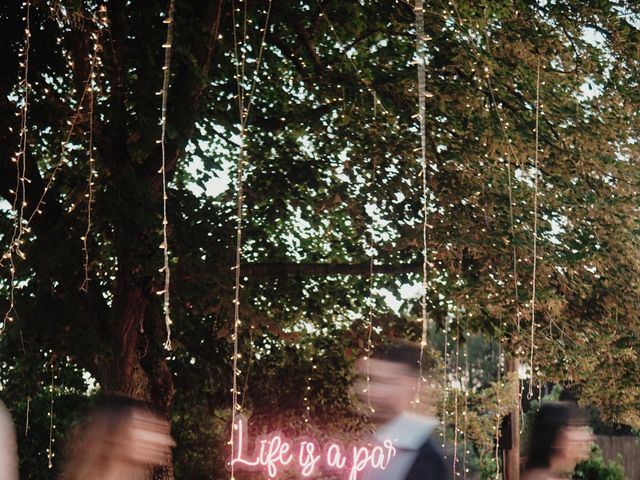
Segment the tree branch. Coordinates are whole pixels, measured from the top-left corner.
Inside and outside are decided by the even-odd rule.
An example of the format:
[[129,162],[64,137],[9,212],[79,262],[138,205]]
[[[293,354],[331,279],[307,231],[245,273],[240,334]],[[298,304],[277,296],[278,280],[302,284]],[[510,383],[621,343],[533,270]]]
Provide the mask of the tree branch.
[[[307,275],[366,275],[370,274],[370,263],[348,264],[304,263],[268,262],[270,263],[251,263],[242,265],[241,270],[242,275],[257,276]],[[404,264],[394,265],[373,265],[373,274],[395,275],[409,273],[417,273],[421,271],[422,265],[422,261]]]

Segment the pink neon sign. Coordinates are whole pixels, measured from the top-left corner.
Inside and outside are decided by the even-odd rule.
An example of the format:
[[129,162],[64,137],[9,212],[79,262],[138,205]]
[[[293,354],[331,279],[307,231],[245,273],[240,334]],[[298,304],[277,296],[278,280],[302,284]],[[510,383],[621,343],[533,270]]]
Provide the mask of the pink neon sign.
[[322,469],[344,474],[348,480],[357,480],[359,474],[368,468],[385,470],[397,452],[391,441],[386,439],[382,444],[355,445],[345,448],[339,441],[330,440],[322,449],[315,439],[304,437],[298,437],[295,441],[291,441],[279,433],[273,433],[256,438],[254,453],[249,454],[247,448],[248,440],[246,435],[244,422],[241,418],[237,423],[234,438],[234,450],[235,454],[232,463],[235,468],[240,468],[263,471],[269,478],[275,478],[284,470],[294,470],[303,478],[311,477]]

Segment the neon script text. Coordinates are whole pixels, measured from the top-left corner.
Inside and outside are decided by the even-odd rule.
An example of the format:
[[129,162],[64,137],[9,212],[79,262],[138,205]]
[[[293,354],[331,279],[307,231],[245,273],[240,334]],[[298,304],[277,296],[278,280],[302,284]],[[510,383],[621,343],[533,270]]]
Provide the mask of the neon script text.
[[382,444],[353,445],[346,449],[339,441],[329,441],[322,449],[314,439],[303,437],[291,441],[279,433],[274,433],[256,438],[253,455],[248,453],[246,427],[241,418],[236,425],[234,439],[234,457],[231,461],[235,468],[243,468],[263,471],[270,478],[276,478],[281,471],[288,469],[296,471],[303,478],[310,477],[322,469],[344,474],[348,480],[357,480],[359,474],[369,468],[385,470],[396,453],[396,450],[391,441],[386,439]]

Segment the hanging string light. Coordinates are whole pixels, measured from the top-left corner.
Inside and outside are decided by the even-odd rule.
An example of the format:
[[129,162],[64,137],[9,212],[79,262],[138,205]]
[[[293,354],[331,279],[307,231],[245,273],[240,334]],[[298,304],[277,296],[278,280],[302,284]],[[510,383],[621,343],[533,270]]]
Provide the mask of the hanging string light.
[[92,206],[94,199],[94,180],[96,175],[93,142],[93,130],[95,99],[94,93],[96,89],[95,80],[96,77],[95,72],[98,62],[98,53],[100,49],[99,38],[99,32],[92,33],[93,45],[93,52],[90,58],[88,95],[89,111],[88,157],[88,168],[89,172],[87,181],[88,191],[86,195],[87,203],[86,229],[81,239],[83,243],[84,265],[84,279],[80,289],[87,292],[89,280],[89,253],[88,242],[90,233],[92,226]]
[[[71,137],[81,117],[81,111],[83,108],[84,102],[89,90],[90,83],[87,78],[84,89],[81,93],[77,106],[70,120],[67,122],[69,127],[64,140],[60,146],[60,157],[58,161],[54,166],[39,198],[26,221],[23,217],[22,223],[23,227],[22,229],[23,233],[29,233],[31,223],[36,215],[42,214],[42,208],[45,198],[52,186],[56,178],[57,173],[62,167],[66,160],[66,153],[67,149],[70,144]],[[12,252],[12,245],[5,252],[2,257],[3,260],[11,258]],[[20,252],[20,258],[25,259],[24,253]],[[70,210],[74,209],[76,205],[71,205]],[[26,201],[22,203],[26,208]]]
[[0,334],[4,329],[6,324],[13,320],[12,316],[15,309],[15,293],[16,283],[15,276],[16,268],[14,258],[14,254],[23,259],[26,255],[21,251],[22,237],[27,228],[24,221],[24,210],[27,205],[26,198],[26,171],[27,127],[29,100],[29,85],[28,78],[29,74],[30,28],[30,0],[26,0],[23,4],[25,11],[23,19],[25,23],[24,32],[24,44],[19,53],[20,59],[19,63],[22,70],[22,77],[19,81],[18,89],[22,91],[22,102],[20,112],[20,126],[18,146],[18,150],[12,160],[16,165],[16,185],[13,191],[14,199],[12,207],[15,214],[14,226],[8,249],[1,260],[8,260],[10,279],[9,306],[0,325]]
[[304,411],[303,416],[305,424],[309,424],[311,419],[311,399],[310,401],[311,390],[312,376],[315,375],[317,367],[315,363],[315,356],[312,352],[311,357],[311,370],[305,378],[305,389],[303,398],[304,404]]
[[[372,339],[373,323],[373,254],[370,254],[369,269],[369,293],[368,302],[369,306],[367,320],[367,332],[366,355],[365,359],[366,365],[366,382],[365,391],[367,395],[367,406],[370,413],[376,412],[372,406],[370,392],[370,376],[371,372],[370,367],[370,359],[373,349]],[[373,248],[373,239],[371,236],[370,245],[370,252]]]
[[536,294],[537,267],[538,213],[538,177],[539,149],[539,121],[540,99],[540,72],[541,68],[539,57],[537,61],[536,85],[535,133],[534,176],[533,182],[534,184],[534,191],[533,200],[534,204],[533,211],[533,244],[532,277],[531,317],[530,346],[530,368],[529,399],[533,394],[533,383],[535,371],[534,362],[534,358],[535,342],[534,338],[535,334],[535,316]]
[[162,46],[164,50],[163,80],[162,89],[160,93],[162,98],[161,105],[161,137],[159,141],[161,149],[161,168],[159,172],[162,176],[162,203],[163,207],[162,234],[163,240],[160,247],[163,251],[163,266],[160,271],[164,274],[164,289],[156,293],[163,295],[163,312],[165,321],[166,333],[166,337],[164,348],[170,351],[171,347],[171,327],[172,321],[170,317],[170,277],[169,254],[167,228],[168,230],[167,199],[166,144],[167,107],[169,87],[174,21],[175,0],[170,0],[168,16],[162,21],[167,25],[167,30],[166,41]]
[[454,445],[452,465],[453,479],[461,474],[457,471],[458,457],[458,442],[459,424],[458,401],[459,391],[462,385],[462,381],[460,373],[461,368],[459,360],[460,354],[460,322],[459,317],[456,317],[455,346],[455,370],[454,377],[456,381],[456,387],[454,391]]
[[469,390],[471,381],[470,377],[469,358],[468,344],[470,339],[470,335],[468,323],[468,315],[465,318],[465,324],[466,340],[464,346],[464,351],[463,353],[465,366],[464,367],[465,372],[464,393],[464,410],[463,414],[464,420],[463,455],[463,478],[466,480],[469,470],[467,464],[467,455],[470,453],[467,440],[468,432],[468,416]]
[[[513,207],[513,177],[511,169],[511,163],[512,159],[522,166],[507,130],[508,123],[502,118],[501,107],[496,100],[489,70],[486,66],[484,77],[492,106],[496,114],[502,135],[505,139],[508,147],[506,161],[508,181],[508,190],[510,231],[513,262],[513,269],[514,299],[516,318],[516,326],[519,332],[522,313],[520,309],[518,288],[519,284],[517,264],[518,260],[515,238],[515,227]],[[522,405],[524,386],[518,375],[518,408],[521,419],[520,428],[522,433],[524,413]],[[536,156],[538,153],[538,135],[539,85],[537,85],[536,118]],[[467,42],[471,49],[479,55],[480,47],[471,40],[474,36],[463,35],[463,39]],[[459,27],[463,29],[463,21],[455,5],[453,6],[458,17],[453,20]],[[532,394],[533,364],[531,370],[531,381],[529,385],[529,399]],[[532,330],[530,338],[532,344],[531,351],[531,357],[533,353],[534,334]],[[489,45],[489,36],[485,31],[484,36],[487,45]],[[532,320],[532,329],[535,328],[533,318]],[[518,350],[517,354],[522,354],[523,350]],[[534,263],[537,257],[537,252],[534,256]],[[534,213],[537,216],[537,206]],[[537,191],[534,195],[537,200]],[[536,232],[533,237],[538,237]],[[537,175],[537,165],[535,169]]]
[[51,469],[53,468],[53,458],[55,455],[53,451],[53,444],[54,442],[53,431],[55,427],[54,424],[54,398],[55,378],[56,380],[55,371],[55,363],[53,357],[51,360],[51,373],[50,396],[50,408],[48,413],[49,419],[49,440],[47,452],[48,464],[48,468]]
[[29,428],[30,414],[30,409],[31,397],[29,396],[28,395],[27,400],[26,410],[25,427],[24,434],[27,438],[30,427]]
[[[370,388],[370,360],[373,349],[372,337],[374,318],[373,309],[374,303],[373,299],[374,257],[375,253],[374,248],[374,219],[372,214],[369,224],[369,276],[368,280],[369,286],[368,305],[367,328],[367,333],[366,356],[365,360],[366,364],[366,383],[367,405],[370,413],[376,412],[371,403]],[[371,204],[373,204],[373,190],[376,179],[376,165],[375,158],[372,162],[371,179],[369,192]],[[376,113],[376,103],[374,99],[373,110],[375,119]]]
[[443,397],[442,420],[441,419],[442,429],[441,433],[442,439],[442,447],[445,452],[444,456],[445,460],[447,457],[446,453],[447,427],[447,408],[449,387],[448,376],[448,362],[449,358],[448,347],[448,326],[449,320],[446,316],[444,323],[444,334],[443,377]]
[[500,434],[501,418],[501,412],[502,408],[501,401],[502,375],[502,364],[501,360],[502,350],[502,329],[500,325],[498,332],[499,340],[498,340],[497,363],[497,379],[496,388],[497,410],[495,416],[495,429],[494,436],[495,444],[494,459],[496,467],[496,472],[495,476],[496,480],[500,478],[501,475],[499,449]]
[[[236,186],[237,192],[236,215],[236,248],[235,265],[231,268],[235,271],[234,294],[234,309],[232,341],[233,345],[232,368],[232,404],[230,446],[231,454],[230,458],[234,459],[235,451],[234,433],[237,428],[236,421],[237,414],[242,410],[242,406],[238,401],[238,380],[240,372],[238,366],[239,354],[240,302],[241,274],[243,212],[244,196],[244,168],[246,160],[246,154],[245,137],[247,124],[260,69],[266,40],[266,34],[269,23],[272,4],[270,0],[266,12],[265,22],[262,31],[261,41],[251,84],[246,100],[245,78],[246,48],[248,41],[247,28],[248,20],[246,0],[239,0],[240,3],[244,2],[243,40],[241,49],[238,37],[237,10],[235,0],[232,1],[232,14],[234,45],[235,73],[238,91],[237,95],[239,112],[239,150],[236,168]],[[235,470],[233,462],[229,462],[231,479],[235,480]]]
[[417,58],[419,109],[420,137],[422,193],[422,211],[423,215],[422,230],[423,250],[421,312],[421,318],[422,330],[420,346],[419,375],[416,392],[415,403],[419,403],[421,387],[424,380],[424,351],[427,345],[428,318],[427,307],[428,271],[428,245],[427,241],[428,215],[427,165],[426,154],[426,142],[427,138],[426,127],[426,100],[427,96],[425,72],[426,42],[429,37],[425,34],[424,23],[423,0],[416,0],[414,11],[416,26],[416,52]]

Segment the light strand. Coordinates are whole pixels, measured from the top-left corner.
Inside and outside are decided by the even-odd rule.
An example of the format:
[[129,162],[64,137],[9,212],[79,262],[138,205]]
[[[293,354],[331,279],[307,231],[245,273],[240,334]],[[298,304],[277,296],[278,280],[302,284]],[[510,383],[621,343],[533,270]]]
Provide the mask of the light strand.
[[[230,456],[231,460],[235,459],[235,444],[236,416],[241,407],[238,403],[238,380],[239,372],[238,368],[239,346],[238,338],[240,321],[239,307],[240,303],[240,276],[242,237],[243,182],[244,154],[244,92],[243,79],[240,75],[241,70],[238,49],[235,1],[232,1],[232,16],[235,60],[235,64],[240,125],[240,142],[236,168],[236,188],[237,192],[236,213],[236,251],[234,268],[234,298],[233,303],[234,307],[233,328],[232,340],[233,344],[232,365],[232,402],[230,443]],[[235,480],[235,469],[234,462],[229,461],[231,480]]]
[[[30,215],[27,220],[22,222],[24,226],[23,231],[29,233],[31,223],[36,215],[43,214],[41,209],[44,204],[44,199],[54,183],[57,174],[66,160],[65,156],[66,150],[70,142],[72,134],[81,116],[80,113],[83,107],[85,97],[88,91],[89,82],[85,82],[85,87],[82,92],[76,108],[70,120],[67,121],[69,128],[64,140],[60,146],[60,158],[53,168],[38,200]],[[2,259],[10,258],[11,253],[11,246],[3,255]],[[76,207],[73,203],[70,210]]]
[[[521,324],[521,313],[519,303],[517,257],[517,250],[515,242],[515,227],[513,205],[513,187],[510,154],[517,164],[523,164],[519,160],[512,142],[509,136],[506,128],[508,124],[503,120],[498,103],[495,96],[490,74],[489,69],[485,66],[485,80],[490,97],[491,103],[496,114],[502,135],[506,141],[508,145],[506,163],[507,169],[510,230],[513,262],[514,302],[516,318],[516,327],[520,332]],[[518,375],[518,407],[521,418],[521,434],[524,415],[522,404],[522,396],[524,387],[522,382]],[[471,48],[478,54],[480,48],[475,44],[465,35],[463,37]],[[457,16],[456,22],[462,29],[462,19],[458,10],[454,5]],[[490,56],[489,37],[486,31],[484,36]]]
[[244,409],[247,396],[252,364],[254,353],[254,346],[253,342],[254,338],[254,327],[252,324],[251,327],[249,337],[249,341],[250,349],[247,362],[247,369],[245,373],[245,379],[244,384],[242,388],[242,398],[240,404],[240,410]]
[[16,215],[13,232],[8,250],[3,256],[3,260],[8,258],[10,278],[9,306],[0,325],[0,333],[2,333],[7,323],[13,320],[12,315],[15,309],[15,291],[16,285],[15,276],[16,268],[14,260],[14,253],[24,260],[24,255],[20,248],[23,233],[28,229],[24,224],[24,209],[26,205],[26,162],[28,109],[29,101],[29,85],[28,78],[29,70],[30,32],[30,0],[25,0],[25,14],[24,45],[22,49],[22,59],[20,63],[23,78],[19,80],[19,87],[23,87],[22,103],[20,111],[20,128],[18,146],[18,150],[13,160],[16,164],[16,184],[14,194],[13,209]]
[[164,274],[164,289],[159,293],[163,293],[163,312],[166,330],[166,339],[164,345],[164,349],[171,350],[171,327],[172,321],[170,317],[170,273],[168,239],[167,190],[166,153],[167,106],[169,89],[174,20],[175,0],[170,0],[168,16],[163,22],[167,25],[167,30],[166,41],[162,46],[164,49],[163,82],[162,86],[161,121],[161,135],[160,142],[161,150],[162,200],[163,209],[162,230],[162,236],[163,240],[161,247],[163,250],[163,264],[162,271]]
[[447,365],[449,356],[448,349],[448,327],[449,319],[447,316],[444,321],[444,348],[443,375],[443,403],[442,418],[441,422],[442,426],[442,430],[441,434],[442,438],[442,448],[445,453],[443,458],[447,458],[446,452],[447,430],[447,413],[448,393],[449,391],[448,386],[448,365]]
[[471,381],[470,376],[469,360],[468,343],[470,339],[470,334],[468,328],[468,316],[465,316],[465,322],[466,340],[464,345],[464,349],[463,353],[465,365],[464,405],[464,411],[463,415],[464,419],[463,462],[463,478],[466,480],[468,471],[467,462],[467,455],[469,454],[467,438],[468,434],[468,410],[469,390]]
[[[374,220],[372,215],[369,231],[369,277],[368,281],[369,285],[368,304],[367,333],[366,358],[366,382],[367,404],[370,414],[375,412],[371,402],[370,387],[370,361],[373,350],[372,338],[374,318],[373,309],[373,292],[374,264],[374,247],[375,243],[374,236]],[[370,195],[372,201],[373,199],[373,188],[375,184],[376,176],[376,167],[374,158],[372,165],[370,188]],[[374,118],[375,116],[375,102],[374,104]]]
[[[373,303],[372,299],[373,291],[373,255],[370,253],[369,264],[369,293],[368,302],[369,306],[368,310],[367,331],[366,358],[365,360],[366,364],[366,382],[367,406],[371,414],[375,412],[374,408],[372,407],[370,391],[370,376],[371,374],[370,361],[373,349],[372,342],[373,320]],[[370,249],[373,250],[373,240],[371,237],[370,244]]]
[[311,358],[311,372],[305,376],[305,390],[303,395],[304,405],[304,411],[303,416],[305,424],[309,424],[311,417],[311,401],[310,403],[311,387],[312,377],[315,373],[316,367],[314,355],[312,353]]
[[530,369],[529,398],[531,398],[533,391],[534,370],[535,330],[535,318],[537,269],[538,209],[538,173],[539,151],[539,117],[540,95],[540,57],[537,61],[536,88],[535,134],[534,176],[534,194],[533,198],[534,202],[533,217],[533,249],[532,272],[531,322],[530,341]]
[[[237,203],[236,252],[234,298],[233,343],[233,351],[232,366],[233,370],[232,387],[232,412],[231,453],[231,458],[234,459],[234,430],[236,427],[236,414],[240,409],[238,403],[238,392],[237,388],[239,372],[238,367],[239,347],[238,338],[240,322],[239,306],[240,304],[240,270],[242,239],[243,182],[244,150],[244,128],[241,124],[240,143],[240,152],[238,156],[236,186],[237,184]],[[231,461],[231,479],[234,480],[234,465]]]
[[29,429],[30,429],[29,425],[30,417],[30,408],[31,398],[29,395],[27,398],[26,414],[25,425],[25,429],[24,431],[25,439],[28,435]]
[[455,373],[454,377],[457,383],[455,391],[454,406],[454,440],[453,463],[453,478],[460,475],[457,471],[458,455],[458,436],[459,424],[458,401],[459,386],[461,388],[462,383],[461,379],[459,358],[460,354],[460,324],[459,317],[456,317],[456,327],[455,340],[456,344],[455,359]]
[[53,450],[53,444],[54,440],[53,438],[54,422],[53,418],[54,404],[54,392],[55,370],[55,364],[52,358],[51,367],[51,374],[50,397],[50,407],[48,415],[49,417],[49,440],[47,452],[48,464],[48,468],[51,469],[53,468],[53,459],[54,455]]
[[496,466],[496,472],[495,476],[496,480],[500,478],[501,473],[500,464],[499,447],[500,437],[501,415],[502,406],[501,399],[501,395],[502,373],[501,369],[502,343],[502,330],[501,326],[501,322],[498,332],[499,337],[498,341],[497,362],[497,377],[496,390],[497,410],[495,418],[496,423],[495,428],[495,447],[494,458]]
[[[236,168],[236,188],[237,192],[236,215],[236,249],[235,264],[233,268],[235,274],[234,291],[234,310],[232,339],[233,343],[232,370],[232,402],[230,444],[231,460],[235,454],[235,448],[234,435],[237,428],[236,421],[237,414],[242,410],[242,406],[238,403],[238,380],[240,372],[238,367],[239,353],[240,301],[242,245],[242,233],[244,194],[244,185],[243,180],[246,157],[245,133],[254,94],[262,61],[272,4],[270,0],[267,11],[251,86],[249,92],[248,100],[245,101],[245,89],[244,85],[245,69],[245,47],[242,48],[242,56],[239,54],[235,0],[232,3],[232,14],[235,68],[238,93],[239,121],[239,150]],[[248,16],[245,2],[243,29],[245,43],[247,40],[246,28]],[[229,461],[231,480],[235,479],[235,472],[234,461]],[[247,387],[248,379],[245,383],[245,390]]]
[[88,190],[86,195],[87,202],[86,229],[81,239],[83,243],[84,265],[84,279],[80,289],[87,292],[89,281],[89,248],[88,244],[90,232],[92,227],[92,206],[94,199],[94,189],[95,163],[93,143],[94,111],[94,91],[95,69],[98,61],[99,41],[98,33],[92,34],[94,42],[93,51],[90,62],[89,83],[88,91],[89,95],[89,127],[88,150],[88,167],[89,171],[87,180]]
[[419,113],[421,152],[422,208],[423,213],[422,232],[423,250],[421,312],[421,324],[422,328],[420,345],[419,374],[415,403],[419,403],[421,387],[424,373],[424,352],[427,345],[428,320],[427,305],[428,273],[428,245],[427,240],[428,210],[427,170],[426,147],[426,85],[424,58],[426,38],[424,27],[423,0],[416,0],[415,9],[416,35],[416,46],[418,81]]

